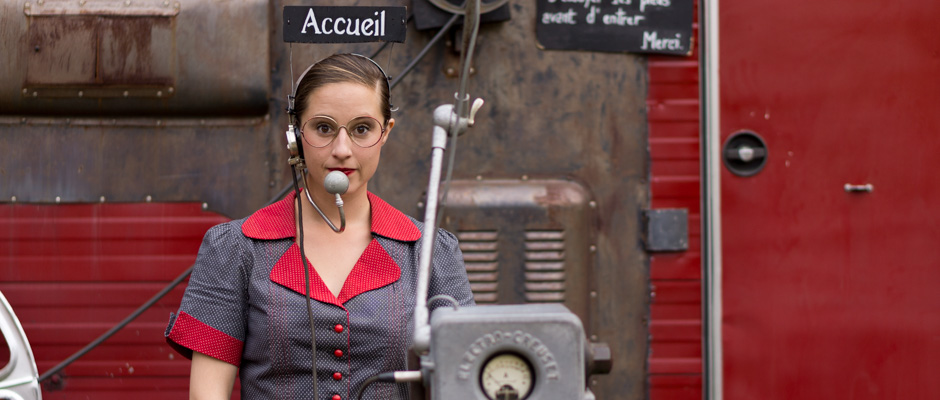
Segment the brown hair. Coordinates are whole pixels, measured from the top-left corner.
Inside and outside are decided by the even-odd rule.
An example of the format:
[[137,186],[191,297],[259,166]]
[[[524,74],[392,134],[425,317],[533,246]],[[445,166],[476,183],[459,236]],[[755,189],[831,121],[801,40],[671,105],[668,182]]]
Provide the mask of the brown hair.
[[312,65],[303,76],[297,87],[294,107],[296,118],[300,117],[305,111],[308,105],[307,100],[311,93],[322,86],[333,83],[357,83],[369,87],[379,87],[381,102],[381,108],[385,124],[391,119],[391,108],[388,78],[375,62],[364,56],[353,54],[335,54]]

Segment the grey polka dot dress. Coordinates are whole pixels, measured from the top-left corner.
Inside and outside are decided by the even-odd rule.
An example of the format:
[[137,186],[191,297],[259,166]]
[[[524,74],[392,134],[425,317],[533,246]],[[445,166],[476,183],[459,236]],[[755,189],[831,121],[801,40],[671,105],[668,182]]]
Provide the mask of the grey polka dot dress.
[[[178,312],[172,316],[165,333],[168,344],[188,358],[196,351],[238,366],[242,399],[313,399],[309,325],[304,297],[305,285],[299,249],[294,240],[293,194],[243,219],[218,225],[208,230],[198,254],[196,264]],[[364,380],[378,373],[405,369],[407,351],[411,344],[422,223],[406,216],[370,192],[373,239],[354,266],[338,296],[334,296],[311,266],[311,294],[317,345],[317,377],[320,399],[340,400],[352,398]],[[436,242],[428,297],[443,294],[452,296],[463,306],[474,305],[457,238],[442,229]],[[405,384],[373,383],[365,393],[363,399],[407,399],[409,393]],[[439,307],[447,302],[434,302]]]

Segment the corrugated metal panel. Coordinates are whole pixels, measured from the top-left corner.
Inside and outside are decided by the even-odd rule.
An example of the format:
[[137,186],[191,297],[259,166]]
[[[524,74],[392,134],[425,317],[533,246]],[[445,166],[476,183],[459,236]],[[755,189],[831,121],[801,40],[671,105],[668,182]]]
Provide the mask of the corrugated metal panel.
[[650,256],[650,275],[653,286],[650,324],[651,352],[649,360],[650,396],[651,400],[702,399],[701,271],[700,192],[699,84],[698,47],[689,57],[651,57],[649,61],[649,89],[647,103],[649,118],[649,139],[651,162],[651,195],[653,208],[686,208],[689,213],[689,250],[677,253],[656,253]]
[[[192,264],[205,231],[213,225],[226,221],[226,217],[203,211],[199,203],[145,203],[139,204],[0,205],[0,287],[20,319],[33,348],[40,373],[48,370],[96,338],[132,312]],[[44,385],[43,399],[142,399],[185,398],[188,387],[189,362],[174,353],[165,343],[161,335],[169,314],[178,307],[185,285],[180,286],[138,318],[101,345],[65,369],[63,385],[58,390]]]

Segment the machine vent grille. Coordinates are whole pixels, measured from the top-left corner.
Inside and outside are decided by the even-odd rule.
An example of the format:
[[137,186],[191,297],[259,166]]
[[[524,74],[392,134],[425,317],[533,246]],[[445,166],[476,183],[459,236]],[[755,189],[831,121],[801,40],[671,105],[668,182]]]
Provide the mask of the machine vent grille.
[[525,235],[525,297],[527,302],[541,303],[552,302],[559,303],[565,301],[565,271],[564,267],[565,259],[565,230],[526,230]]
[[476,303],[481,304],[494,304],[498,302],[498,231],[458,231],[457,235],[459,242],[459,246],[462,252],[470,284]]

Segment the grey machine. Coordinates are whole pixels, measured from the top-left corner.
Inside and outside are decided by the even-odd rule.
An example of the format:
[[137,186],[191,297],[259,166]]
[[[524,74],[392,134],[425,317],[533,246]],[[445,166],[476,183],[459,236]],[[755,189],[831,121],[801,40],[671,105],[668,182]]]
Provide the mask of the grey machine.
[[466,89],[468,71],[479,26],[480,1],[472,0],[466,3],[464,30],[461,80],[454,104],[441,105],[434,112],[431,164],[424,223],[423,244],[419,262],[419,282],[415,312],[414,350],[420,361],[420,370],[395,372],[394,381],[422,382],[433,399],[461,400],[466,399],[512,400],[539,399],[589,400],[595,398],[587,384],[590,374],[607,374],[612,366],[609,348],[602,343],[588,343],[580,319],[561,304],[520,305],[496,305],[461,308],[439,307],[429,318],[427,303],[430,263],[437,218],[443,154],[449,138],[454,139],[474,124],[474,116],[483,104],[482,98],[470,103]]

